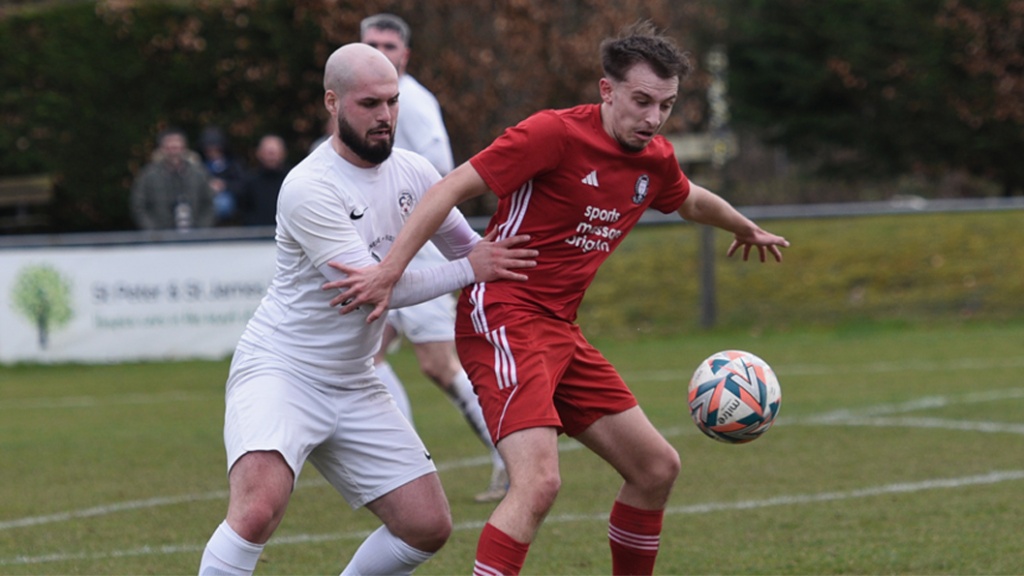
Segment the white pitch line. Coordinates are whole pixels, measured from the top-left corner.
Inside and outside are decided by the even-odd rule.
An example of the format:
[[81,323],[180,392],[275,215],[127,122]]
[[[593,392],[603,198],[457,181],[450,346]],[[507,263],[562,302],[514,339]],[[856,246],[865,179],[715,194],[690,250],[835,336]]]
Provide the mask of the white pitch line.
[[828,423],[834,421],[842,423],[854,419],[873,417],[940,408],[953,405],[971,404],[1020,399],[1024,398],[1024,388],[1007,389],[965,394],[960,396],[934,396],[924,397],[901,403],[870,406],[857,409],[842,409],[808,417],[801,417],[792,419],[807,424]]
[[[943,407],[951,405],[998,401],[1024,398],[1024,388],[964,394],[960,397],[936,396],[922,398],[903,403],[872,406],[857,410],[841,410],[810,417],[781,418],[775,425],[813,425],[824,424],[845,426],[908,427],[930,428],[995,433],[1024,434],[1024,425],[1010,423],[970,422],[931,418],[916,418],[886,419],[879,416]],[[0,522],[0,531],[100,516],[121,512],[201,501],[227,499],[227,491],[213,491],[205,493],[144,499],[51,514],[27,517]],[[437,462],[438,471],[446,471],[490,464],[490,457],[483,455],[449,462]],[[579,449],[583,446],[572,439],[562,439],[559,444],[559,452],[565,452]],[[316,477],[310,480],[300,480],[299,488],[321,487],[328,485],[322,478]],[[693,430],[673,427],[660,430],[667,439]]]
[[[935,428],[992,433],[1024,434],[1024,424],[959,421],[935,418],[883,418],[882,416],[944,407],[952,405],[999,401],[1024,398],[1024,388],[970,393],[958,397],[942,396],[925,397],[902,403],[872,406],[853,410],[840,410],[810,417],[781,418],[779,424],[792,425],[832,425]],[[227,499],[227,491],[213,491],[207,493],[146,499],[0,522],[0,531],[100,516],[121,512],[200,501]],[[88,407],[101,404],[95,397],[77,397],[47,404],[41,399],[21,401],[21,407]],[[108,553],[102,557],[166,554],[197,550],[196,546],[176,546],[148,547]],[[173,400],[191,400],[193,395],[172,394],[132,395],[121,398],[118,403],[138,403]],[[365,537],[365,532],[348,536],[335,534],[325,535],[304,535],[275,538],[275,542],[294,543],[346,538]],[[437,464],[440,471],[485,465],[491,461],[487,455]],[[60,554],[32,557],[32,563],[91,558],[97,556]],[[570,439],[559,442],[560,452],[575,450],[583,446]],[[667,437],[685,434],[688,429],[674,427],[660,431]],[[300,487],[326,486],[326,482],[321,477],[300,483]],[[0,565],[22,562],[16,558],[0,560]],[[717,503],[697,506],[722,506]],[[724,506],[736,506],[741,504],[729,503]]]
[[[788,375],[807,376],[826,375],[845,372],[878,373],[951,371],[1000,369],[1024,367],[1024,357],[1004,357],[997,360],[976,358],[965,358],[940,361],[924,361],[920,360],[881,362],[851,365],[824,364],[773,364],[776,373],[783,379]],[[622,371],[626,382],[638,380],[661,381],[688,381],[691,373],[681,370],[658,370],[654,371]]]
[[[732,502],[716,502],[670,507],[665,512],[666,516],[705,514],[715,512],[746,510],[782,506],[789,506],[841,501],[891,494],[905,494],[940,489],[952,489],[1014,481],[1024,480],[1024,470],[1008,470],[970,476],[888,484],[846,491],[785,495],[759,500],[744,500]],[[62,561],[85,560],[90,561],[126,557],[186,553],[197,554],[205,548],[204,544],[189,544],[185,545],[147,546],[132,549],[97,553],[50,554],[37,556],[20,556],[0,559],[0,566],[37,564]],[[272,546],[346,540],[361,540],[368,535],[368,531],[319,534],[302,534],[283,536],[272,539]],[[607,511],[590,514],[561,514],[548,517],[544,523],[562,523],[594,521],[607,522]],[[469,521],[455,524],[454,531],[480,530],[484,521]]]
[[[838,371],[855,371],[871,373],[949,371],[956,370],[974,370],[1024,367],[1024,357],[1004,357],[997,360],[976,358],[955,359],[944,361],[913,361],[883,362],[853,365],[813,364],[782,364],[775,366],[777,374],[798,376],[832,374]],[[208,395],[174,391],[150,394],[120,394],[105,396],[42,397],[9,399],[0,403],[0,410],[89,408],[111,405],[160,403],[170,401],[189,401],[208,400]],[[656,371],[625,371],[623,375],[627,381],[645,380],[652,381],[681,381],[689,378],[689,373],[683,370],[660,370]]]
[[988,359],[962,358],[937,361],[915,360],[905,360],[852,365],[844,368],[840,365],[780,365],[776,371],[778,374],[811,375],[832,374],[845,369],[852,371],[867,373],[918,372],[950,371],[957,370],[986,370],[994,368],[1013,368],[1024,367],[1024,357],[1004,357],[997,360]]
[[83,509],[38,516],[28,517],[0,522],[0,530],[33,526],[77,519],[101,516],[119,512],[144,509],[170,505],[210,500],[227,500],[228,492],[222,490],[208,493],[177,496],[160,497],[142,500],[129,501]]
[[[227,500],[229,493],[225,490],[219,490],[204,493],[162,497],[122,502],[106,505],[45,515],[27,517],[0,522],[0,531],[107,515],[114,513],[211,500]],[[438,472],[487,465],[491,464],[491,457],[487,455],[437,463]],[[300,480],[298,488],[305,489],[329,485],[321,476],[308,480]],[[559,452],[566,452],[579,449],[583,446],[574,440],[561,440],[559,444]]]
[[730,510],[741,510],[777,506],[839,501],[870,497],[888,494],[911,493],[937,489],[951,489],[1013,481],[1024,480],[1024,470],[1010,470],[1008,471],[994,471],[986,474],[961,477],[889,484],[848,491],[829,492],[810,494],[787,495],[758,500],[751,500],[723,503],[711,503],[669,508],[665,513],[680,514],[697,514]]
[[1004,433],[1024,435],[1024,424],[984,421],[957,421],[935,418],[852,418],[847,420],[823,422],[820,424],[829,425],[885,427],[916,428],[926,428],[991,433]]
[[44,409],[92,408],[116,405],[134,405],[153,404],[171,402],[204,401],[209,399],[209,395],[174,391],[151,394],[119,394],[112,396],[82,396],[25,398],[4,400],[0,405],[0,409],[15,410]]

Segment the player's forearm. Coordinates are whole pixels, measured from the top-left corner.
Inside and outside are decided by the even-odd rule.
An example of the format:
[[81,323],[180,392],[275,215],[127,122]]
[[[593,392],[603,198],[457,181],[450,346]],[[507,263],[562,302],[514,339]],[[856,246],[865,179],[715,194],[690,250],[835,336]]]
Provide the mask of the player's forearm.
[[718,227],[738,235],[746,235],[757,228],[756,224],[743,215],[724,199],[710,191],[700,186],[691,183],[691,195],[679,210],[680,215],[686,220],[694,222]]
[[430,240],[447,259],[452,260],[468,256],[476,244],[481,240],[479,235],[469,224],[457,209],[452,211],[437,233]]
[[389,307],[398,308],[418,304],[438,297],[472,283],[474,279],[473,268],[465,257],[438,266],[415,270],[408,270],[404,273],[396,284],[392,294]]

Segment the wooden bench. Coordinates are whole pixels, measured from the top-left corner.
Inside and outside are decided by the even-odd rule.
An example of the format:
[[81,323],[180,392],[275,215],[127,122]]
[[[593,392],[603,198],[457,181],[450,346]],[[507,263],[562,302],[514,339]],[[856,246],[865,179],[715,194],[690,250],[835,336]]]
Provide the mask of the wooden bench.
[[49,224],[48,206],[53,197],[53,181],[51,175],[39,175],[17,176],[0,178],[0,234],[43,231]]

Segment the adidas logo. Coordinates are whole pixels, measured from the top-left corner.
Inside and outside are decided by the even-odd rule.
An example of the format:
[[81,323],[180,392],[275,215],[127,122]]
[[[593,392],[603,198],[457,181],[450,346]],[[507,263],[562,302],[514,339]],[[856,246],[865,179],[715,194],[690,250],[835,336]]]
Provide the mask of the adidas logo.
[[588,185],[595,187],[599,187],[597,175],[597,171],[593,170],[582,179],[581,182]]

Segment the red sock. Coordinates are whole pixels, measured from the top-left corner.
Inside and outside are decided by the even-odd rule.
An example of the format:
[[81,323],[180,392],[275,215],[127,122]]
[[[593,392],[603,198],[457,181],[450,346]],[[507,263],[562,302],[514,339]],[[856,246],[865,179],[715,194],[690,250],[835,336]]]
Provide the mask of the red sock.
[[659,545],[664,510],[645,510],[632,507],[616,501],[613,506],[610,517],[609,539],[612,555],[613,575],[652,575]]
[[513,576],[518,575],[524,563],[530,544],[518,542],[488,522],[484,527],[479,538],[475,564],[473,571],[474,576]]

